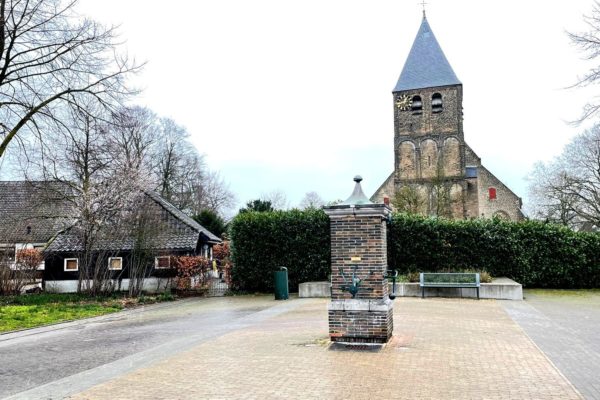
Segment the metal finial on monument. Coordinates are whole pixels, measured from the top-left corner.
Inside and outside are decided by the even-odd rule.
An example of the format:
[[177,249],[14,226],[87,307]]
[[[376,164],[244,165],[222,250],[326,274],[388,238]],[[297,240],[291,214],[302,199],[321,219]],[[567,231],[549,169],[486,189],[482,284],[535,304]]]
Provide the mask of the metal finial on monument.
[[367,197],[364,193],[361,186],[361,181],[364,179],[360,175],[356,175],[353,179],[356,183],[353,191],[350,197],[340,205],[358,205],[373,204]]

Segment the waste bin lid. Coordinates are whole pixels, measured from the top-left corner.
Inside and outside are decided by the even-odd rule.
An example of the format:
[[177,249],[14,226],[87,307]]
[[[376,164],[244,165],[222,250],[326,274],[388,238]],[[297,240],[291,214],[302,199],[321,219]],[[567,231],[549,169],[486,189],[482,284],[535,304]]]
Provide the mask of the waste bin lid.
[[281,271],[286,270],[287,272],[287,268],[285,267],[280,266],[279,268],[278,266],[278,270]]

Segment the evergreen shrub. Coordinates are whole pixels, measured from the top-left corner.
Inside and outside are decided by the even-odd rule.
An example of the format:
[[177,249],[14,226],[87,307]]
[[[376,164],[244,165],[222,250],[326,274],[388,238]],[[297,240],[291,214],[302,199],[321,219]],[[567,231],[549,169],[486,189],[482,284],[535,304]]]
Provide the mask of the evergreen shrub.
[[288,269],[290,291],[294,292],[298,290],[298,284],[303,282],[327,280],[330,273],[330,243],[329,220],[327,216],[322,210],[309,209],[303,211],[299,210],[264,212],[251,211],[238,214],[230,223],[229,232],[231,240],[231,254],[233,262],[232,273],[232,284],[237,290],[267,292],[272,292],[274,285],[274,272],[280,265]]
[[[512,222],[495,219],[481,219],[457,221],[401,214],[394,214],[388,229],[388,269],[397,269],[401,275],[419,272],[463,271],[470,270],[486,271],[494,277],[506,276],[528,287],[551,288],[600,288],[600,234],[575,232],[566,227],[535,221]],[[241,290],[269,292],[273,290],[273,273],[278,266],[288,267],[291,291],[296,291],[299,283],[327,280],[330,270],[330,235],[328,218],[322,210],[286,211],[242,213],[235,217],[230,226],[233,263],[232,278],[234,287]]]
[[413,272],[433,272],[449,270],[485,270],[495,277],[506,276],[528,287],[553,288],[587,288],[600,287],[600,234],[575,232],[566,227],[535,221],[512,222],[495,219],[482,219],[457,221],[399,214],[395,214],[388,230],[388,262],[390,269],[396,269],[402,274]]

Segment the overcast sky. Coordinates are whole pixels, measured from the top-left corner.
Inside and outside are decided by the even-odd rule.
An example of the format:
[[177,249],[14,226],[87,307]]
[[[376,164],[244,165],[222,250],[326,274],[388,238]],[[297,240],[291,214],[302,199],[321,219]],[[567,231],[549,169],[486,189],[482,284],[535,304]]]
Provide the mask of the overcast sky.
[[[203,1],[173,0],[82,0],[80,11],[104,23],[118,24],[129,54],[149,63],[135,82],[145,89],[137,102],[185,126],[211,168],[219,170],[237,196],[239,205],[270,191],[283,190],[294,207],[308,191],[316,191],[326,200],[345,199],[352,192],[354,174],[363,174],[365,192],[370,196],[393,170],[393,116],[392,91],[421,22],[421,8],[417,0],[223,0]],[[565,123],[576,118],[593,91],[565,89],[590,67],[570,43],[564,31],[580,31],[586,28],[581,16],[591,10],[593,0],[548,1],[536,0],[473,1],[469,0],[428,0],[427,15],[433,31],[464,88],[464,136],[486,166],[520,196],[526,197],[526,175],[535,161],[552,159],[579,129]]]

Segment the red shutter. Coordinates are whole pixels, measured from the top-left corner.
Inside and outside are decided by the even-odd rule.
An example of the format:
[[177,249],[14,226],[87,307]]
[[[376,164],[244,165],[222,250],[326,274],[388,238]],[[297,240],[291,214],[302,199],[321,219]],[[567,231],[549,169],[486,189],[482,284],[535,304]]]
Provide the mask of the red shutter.
[[497,196],[496,189],[496,188],[491,187],[488,189],[489,193],[489,200],[495,200]]

